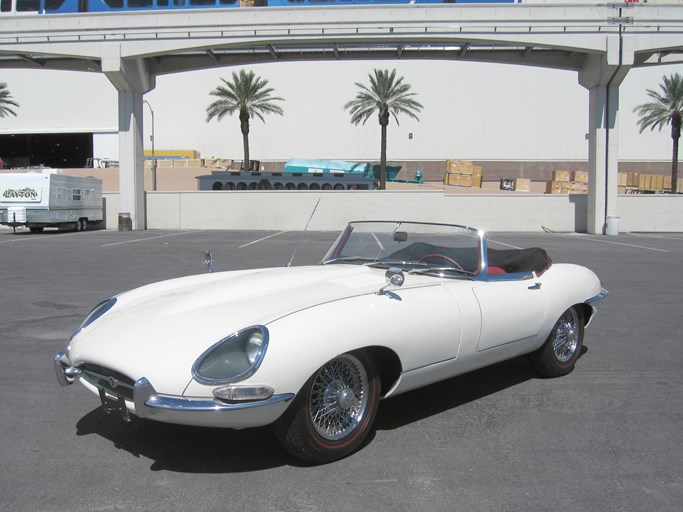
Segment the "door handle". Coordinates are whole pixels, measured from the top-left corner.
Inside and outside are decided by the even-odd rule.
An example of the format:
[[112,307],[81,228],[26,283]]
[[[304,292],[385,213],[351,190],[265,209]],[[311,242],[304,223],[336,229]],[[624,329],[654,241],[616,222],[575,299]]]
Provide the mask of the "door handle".
[[536,283],[533,285],[528,287],[529,290],[537,290],[541,289],[541,283]]

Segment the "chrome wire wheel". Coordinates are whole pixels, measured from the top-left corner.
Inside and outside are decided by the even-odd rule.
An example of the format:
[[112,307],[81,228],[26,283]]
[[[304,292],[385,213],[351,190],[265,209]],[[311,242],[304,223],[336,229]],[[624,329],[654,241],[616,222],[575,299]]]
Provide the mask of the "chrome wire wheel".
[[552,378],[562,376],[572,371],[582,351],[584,332],[583,312],[581,306],[572,306],[563,313],[554,325],[545,342],[538,350],[529,354],[531,364],[536,371],[543,376]]
[[580,339],[579,318],[576,312],[575,308],[570,308],[563,314],[554,326],[551,336],[552,349],[555,356],[560,363],[565,363],[571,360],[580,345]]
[[309,404],[309,414],[315,431],[324,439],[331,441],[336,441],[342,439],[351,433],[363,421],[368,409],[368,395],[369,381],[367,372],[362,362],[352,354],[345,354],[335,358],[323,366],[315,376],[311,386]]

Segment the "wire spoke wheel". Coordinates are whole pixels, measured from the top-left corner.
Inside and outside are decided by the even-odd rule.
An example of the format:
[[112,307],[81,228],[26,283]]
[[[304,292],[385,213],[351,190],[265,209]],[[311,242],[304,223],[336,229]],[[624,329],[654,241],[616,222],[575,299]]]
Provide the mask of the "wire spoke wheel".
[[346,457],[358,449],[366,439],[371,431],[378,407],[381,387],[381,379],[375,363],[368,353],[361,351],[356,351],[336,356],[315,371],[303,387],[292,404],[278,420],[275,425],[275,432],[284,448],[297,458],[314,463],[326,463]]
[[325,439],[335,441],[343,438],[353,431],[362,421],[366,412],[368,403],[368,375],[362,363],[354,355],[346,354],[334,359],[321,368],[315,377],[311,387],[309,412],[311,416],[312,423],[317,433]]
[[555,356],[560,363],[565,363],[571,359],[579,346],[579,320],[575,309],[571,308],[563,314],[554,327],[551,335],[552,339],[552,346]]
[[530,360],[535,370],[544,377],[556,377],[564,375],[572,371],[576,362],[580,356],[583,345],[584,329],[584,319],[582,309],[578,306],[572,306],[562,314],[553,327],[544,345],[536,351],[530,354]]

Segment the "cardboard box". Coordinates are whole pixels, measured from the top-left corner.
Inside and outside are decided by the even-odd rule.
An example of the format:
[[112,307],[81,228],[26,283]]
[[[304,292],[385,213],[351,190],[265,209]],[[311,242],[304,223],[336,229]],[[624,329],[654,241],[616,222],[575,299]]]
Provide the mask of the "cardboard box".
[[569,193],[574,194],[584,194],[588,192],[588,187],[587,183],[577,182],[570,182],[568,189]]
[[477,176],[477,175],[472,176],[472,185],[470,186],[480,188],[482,187],[482,178],[481,174]]
[[520,192],[529,192],[530,190],[531,181],[532,180],[528,179],[517,178],[515,181],[514,190]]
[[448,185],[455,186],[470,187],[472,186],[473,178],[471,175],[460,174],[456,173],[449,173],[446,177],[446,184]]
[[570,175],[568,171],[563,171],[557,170],[553,172],[553,177],[552,181],[557,182],[569,182],[570,180]]
[[621,187],[625,187],[628,186],[628,173],[618,173],[618,176],[617,185]]
[[569,182],[559,181],[551,181],[547,182],[546,189],[546,194],[567,194],[569,191]]
[[571,181],[575,182],[584,183],[588,183],[588,175],[587,171],[575,171],[572,173],[572,177]]
[[627,186],[632,187],[638,187],[639,185],[639,173],[633,172],[627,174]]

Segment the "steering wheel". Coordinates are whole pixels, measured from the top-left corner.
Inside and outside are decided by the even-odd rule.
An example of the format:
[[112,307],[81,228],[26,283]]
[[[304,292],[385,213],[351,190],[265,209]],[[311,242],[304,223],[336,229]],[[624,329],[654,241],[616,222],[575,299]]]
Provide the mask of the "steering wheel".
[[431,253],[421,257],[418,261],[420,263],[424,263],[428,259],[433,258],[437,258],[442,259],[448,262],[454,266],[454,267],[464,271],[464,269],[459,263],[447,256],[442,254],[436,253]]

